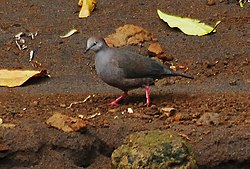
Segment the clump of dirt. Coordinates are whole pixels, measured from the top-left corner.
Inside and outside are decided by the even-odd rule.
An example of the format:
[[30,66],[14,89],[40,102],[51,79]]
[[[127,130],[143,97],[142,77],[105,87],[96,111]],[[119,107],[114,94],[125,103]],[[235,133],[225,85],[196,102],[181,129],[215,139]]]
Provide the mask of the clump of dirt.
[[118,47],[120,47],[128,45],[136,45],[144,42],[145,41],[152,41],[152,40],[156,41],[157,40],[154,36],[153,38],[153,34],[143,28],[139,26],[131,25],[124,25],[124,26],[117,28],[115,33],[110,35],[105,38],[105,40],[109,46]]

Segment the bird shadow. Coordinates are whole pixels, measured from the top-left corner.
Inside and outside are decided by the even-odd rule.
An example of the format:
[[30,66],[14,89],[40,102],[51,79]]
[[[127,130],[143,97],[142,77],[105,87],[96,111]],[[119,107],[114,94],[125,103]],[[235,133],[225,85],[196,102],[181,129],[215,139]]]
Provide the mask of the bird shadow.
[[[191,99],[194,97],[187,93],[172,93],[162,92],[160,93],[152,93],[150,99],[151,99],[151,103],[153,104],[166,102],[170,103],[174,103],[176,100],[181,101],[183,100],[184,101]],[[138,104],[145,103],[146,101],[146,99],[145,94],[143,94],[131,93],[130,95],[121,102],[121,104]]]

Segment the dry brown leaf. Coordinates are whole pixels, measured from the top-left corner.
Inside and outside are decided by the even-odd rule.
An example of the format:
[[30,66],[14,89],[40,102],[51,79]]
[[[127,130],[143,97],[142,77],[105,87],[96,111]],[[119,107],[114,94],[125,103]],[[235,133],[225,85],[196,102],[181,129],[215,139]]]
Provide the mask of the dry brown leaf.
[[250,83],[250,78],[244,80],[248,83]]
[[160,107],[160,111],[163,115],[164,114],[168,117],[169,117],[175,114],[177,110],[175,108],[169,107],[162,107],[161,109]]
[[153,57],[154,56],[159,55],[165,52],[164,51],[164,50],[159,43],[154,43],[150,44],[148,48],[148,52],[149,56]]
[[175,118],[172,120],[177,122],[181,120],[181,115],[179,114],[177,114],[173,117]]
[[96,0],[79,0],[78,3],[79,6],[81,6],[81,9],[79,13],[79,18],[85,18],[89,16],[90,16],[90,14],[94,9],[96,5]]
[[176,71],[179,70],[181,70],[185,72],[189,69],[188,67],[180,65],[171,65],[170,68]]
[[152,33],[139,26],[131,25],[128,24],[121,27],[117,28],[115,33],[110,35],[105,38],[105,40],[110,47],[119,47],[127,45],[136,45],[145,41],[156,41],[157,39],[153,37]]
[[87,125],[85,121],[81,119],[70,117],[66,115],[64,115],[60,113],[55,113],[54,115],[49,118],[46,122],[47,124],[52,126],[65,132],[68,132],[79,131],[79,130],[87,127]]
[[0,152],[2,152],[10,150],[10,148],[9,147],[4,145],[0,145]]
[[48,73],[47,72],[46,70],[37,71],[39,70],[13,70],[1,69],[0,72],[0,86],[13,87],[20,86],[24,83],[29,79],[33,77],[39,77],[44,76]]
[[0,125],[0,128],[11,128],[9,129],[14,128],[17,126],[14,124],[8,123],[4,123]]

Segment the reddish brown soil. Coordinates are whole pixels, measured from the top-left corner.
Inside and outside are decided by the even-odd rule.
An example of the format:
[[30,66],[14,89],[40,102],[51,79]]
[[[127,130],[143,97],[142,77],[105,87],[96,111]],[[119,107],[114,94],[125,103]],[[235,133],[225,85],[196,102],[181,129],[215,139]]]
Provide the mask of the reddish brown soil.
[[[0,168],[111,168],[110,157],[113,150],[122,143],[123,139],[129,134],[136,131],[158,129],[168,130],[181,134],[193,150],[200,168],[248,168],[250,164],[250,58],[250,3],[246,4],[244,8],[240,8],[235,1],[215,1],[216,5],[208,6],[205,0],[187,1],[180,0],[162,1],[135,1],[129,0],[97,1],[97,8],[88,19],[78,19],[79,8],[76,1],[66,1],[2,0],[0,8],[0,49],[1,63],[0,68],[34,69],[29,62],[28,51],[19,51],[13,40],[13,36],[20,31],[27,32],[33,32],[38,31],[38,36],[32,41],[28,41],[28,48],[35,50],[35,60],[41,63],[43,68],[47,69],[52,78],[33,79],[21,87],[13,88],[0,87],[0,117],[6,122],[16,124],[15,129],[0,129],[0,148],[9,148],[8,152],[0,150]],[[152,105],[149,109],[143,105],[145,101],[143,89],[139,89],[130,92],[130,96],[117,107],[110,107],[105,104],[111,101],[119,95],[120,91],[109,86],[100,81],[93,69],[94,52],[84,56],[83,52],[87,38],[93,35],[107,36],[120,26],[125,24],[134,24],[143,27],[152,32],[166,49],[166,53],[177,59],[176,63],[190,67],[188,73],[194,76],[194,80],[175,78],[163,80],[161,85],[152,88]],[[171,29],[162,21],[158,17],[156,12],[158,8],[173,14],[195,18],[199,19],[212,25],[219,19],[223,22],[217,27],[217,33],[201,37],[187,36],[176,29]],[[70,116],[102,114],[89,120],[87,130],[80,132],[64,133],[45,124],[46,120],[57,111]],[[197,122],[205,113],[220,114],[214,120],[205,119],[206,125],[201,125]],[[160,107],[174,107],[177,111],[175,115],[167,116],[159,112]],[[73,28],[77,29],[81,32],[66,39],[60,39],[59,35]],[[146,55],[147,43],[142,47],[134,46],[127,49]],[[84,100],[87,96],[96,94],[85,103],[73,105],[71,109],[66,109],[72,102]],[[132,107],[134,114],[128,114],[125,110]]]

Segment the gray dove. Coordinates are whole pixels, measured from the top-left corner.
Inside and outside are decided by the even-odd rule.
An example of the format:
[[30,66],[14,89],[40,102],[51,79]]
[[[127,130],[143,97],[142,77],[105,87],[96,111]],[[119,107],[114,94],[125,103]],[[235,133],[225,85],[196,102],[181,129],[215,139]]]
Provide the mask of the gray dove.
[[145,87],[146,93],[146,105],[149,106],[150,104],[150,90],[149,86],[154,84],[154,80],[172,76],[181,76],[187,78],[193,79],[193,77],[189,75],[179,71],[175,71],[164,65],[156,61],[144,56],[121,49],[115,48],[110,48],[107,44],[103,38],[95,37],[90,37],[87,41],[87,47],[85,51],[86,54],[90,50],[96,52],[95,61],[95,66],[97,73],[102,80],[109,85],[117,88],[123,91],[122,95],[109,104],[113,106],[117,104],[128,95],[128,91],[136,88]]

